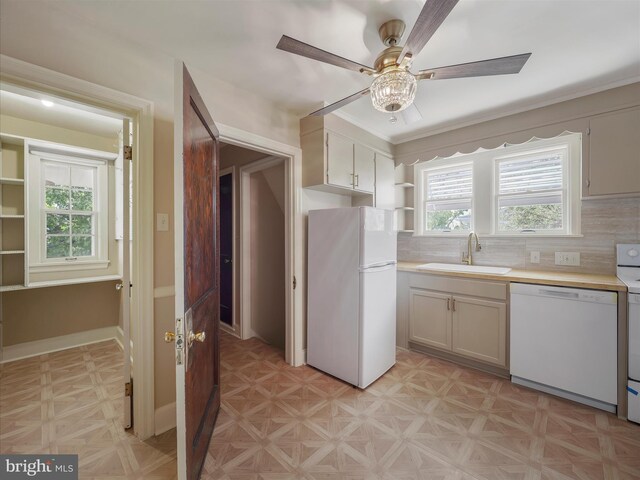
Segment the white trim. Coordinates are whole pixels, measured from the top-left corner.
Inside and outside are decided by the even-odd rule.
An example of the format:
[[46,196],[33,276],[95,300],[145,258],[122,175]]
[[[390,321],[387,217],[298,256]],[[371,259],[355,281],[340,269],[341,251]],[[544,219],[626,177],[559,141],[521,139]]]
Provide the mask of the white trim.
[[170,286],[158,287],[154,288],[153,295],[155,299],[160,298],[162,298],[171,297],[175,295],[175,287],[176,286],[172,285]]
[[156,436],[161,434],[176,427],[176,403],[172,401],[172,403],[162,406],[156,409],[154,415],[155,419],[154,423],[155,427],[154,426]]
[[[39,288],[44,288],[58,286],[105,282],[108,281],[117,281],[123,278],[119,275],[105,275],[107,276],[90,277],[43,281],[35,282],[31,282],[26,286],[19,285],[21,286],[2,287],[12,290],[25,290]],[[2,292],[3,288],[0,288],[0,292]]]
[[238,293],[236,288],[237,276],[237,266],[238,258],[236,244],[237,226],[236,215],[237,211],[236,192],[236,167],[232,166],[219,171],[219,177],[231,174],[232,194],[232,325],[230,326],[220,320],[220,327],[235,336],[240,336],[240,330],[238,321],[237,304]]
[[[174,181],[174,264],[175,299],[174,306],[175,310],[174,325],[178,324],[176,319],[182,319],[182,328],[175,330],[176,336],[184,334],[185,297],[184,292],[184,163],[183,155],[184,141],[183,135],[184,107],[184,66],[183,62],[176,60],[174,64],[174,132],[173,159]],[[186,367],[182,361],[176,364],[176,417],[177,439],[177,470],[178,480],[186,480],[187,469],[186,420]],[[183,352],[175,350],[175,354],[179,354],[183,357]]]
[[271,155],[283,157],[287,166],[286,171],[285,219],[289,220],[285,223],[288,234],[285,238],[285,248],[288,253],[285,259],[288,286],[292,284],[294,275],[297,281],[297,289],[286,288],[286,318],[285,361],[294,366],[299,366],[305,363],[303,330],[304,331],[303,293],[306,289],[306,283],[302,268],[303,242],[303,216],[301,208],[302,176],[302,152],[300,148],[279,142],[233,127],[222,124],[217,124],[222,142],[262,152]]
[[85,345],[106,341],[112,339],[118,341],[118,326],[110,326],[61,336],[6,346],[3,349],[2,359],[0,363],[4,363],[58,351]]
[[153,146],[154,106],[152,102],[121,92],[0,54],[0,68],[2,79],[22,83],[26,82],[64,101],[81,102],[101,111],[108,109],[132,116],[137,129],[133,153],[135,161],[134,210],[133,282],[135,286],[132,292],[132,310],[133,336],[136,340],[133,369],[137,387],[134,397],[134,431],[141,440],[154,435],[154,337],[147,332],[154,332],[154,303],[153,299],[154,261],[153,243],[154,233],[152,215],[143,215],[143,212],[153,212]]
[[[124,352],[124,332],[121,326],[117,326],[116,329],[116,335],[115,339],[116,341],[122,349]],[[130,353],[131,351],[130,361],[133,362],[133,339],[130,339]]]

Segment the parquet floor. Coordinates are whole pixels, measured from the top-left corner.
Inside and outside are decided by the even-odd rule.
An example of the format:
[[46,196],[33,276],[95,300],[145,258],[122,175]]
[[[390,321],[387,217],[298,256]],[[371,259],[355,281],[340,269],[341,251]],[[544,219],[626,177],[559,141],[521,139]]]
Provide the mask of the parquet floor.
[[[416,353],[399,351],[397,365],[364,392],[309,367],[292,368],[284,362],[281,352],[255,339],[244,342],[225,334],[221,338],[222,382],[222,405],[202,477],[215,480],[360,479],[498,480],[502,479],[545,480],[640,479],[640,426],[617,420],[616,416],[514,385],[510,382]],[[175,477],[175,430],[144,443],[121,429],[121,351],[115,342],[105,342],[0,365],[0,453],[80,453],[80,479],[167,479]]]
[[242,342],[225,335],[222,340],[222,406],[205,464],[203,478],[219,480],[356,479],[410,480],[533,479],[640,479],[640,426],[621,421],[613,415],[514,385],[508,381],[416,353],[399,351],[396,366],[363,392],[309,367],[292,368],[283,361],[282,353],[254,339]]
[[84,346],[0,365],[0,453],[68,453],[79,454],[79,470],[81,479],[137,479],[154,480],[173,478],[175,474],[176,443],[174,430],[145,442],[139,440],[122,428],[123,400],[123,352],[114,340]]

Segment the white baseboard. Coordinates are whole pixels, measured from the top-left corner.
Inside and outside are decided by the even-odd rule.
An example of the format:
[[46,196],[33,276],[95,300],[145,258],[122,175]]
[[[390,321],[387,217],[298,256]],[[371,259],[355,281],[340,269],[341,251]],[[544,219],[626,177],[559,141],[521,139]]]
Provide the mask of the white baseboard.
[[[122,350],[124,350],[124,332],[122,328],[123,327],[118,326],[116,327],[117,331],[116,337],[115,339],[117,343],[118,343]],[[134,344],[132,339],[130,339],[130,361],[132,365],[133,363],[133,352]]]
[[2,349],[2,357],[0,363],[8,362],[80,346],[118,338],[117,326],[112,326],[86,331],[40,340],[7,346]]
[[171,429],[176,427],[176,403],[174,402],[155,409],[155,436],[159,435]]

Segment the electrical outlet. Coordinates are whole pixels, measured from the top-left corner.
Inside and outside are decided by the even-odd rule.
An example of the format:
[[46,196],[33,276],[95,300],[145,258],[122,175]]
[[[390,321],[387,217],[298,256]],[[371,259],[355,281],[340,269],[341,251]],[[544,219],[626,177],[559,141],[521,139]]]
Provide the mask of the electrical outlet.
[[555,265],[572,266],[580,266],[580,252],[555,252]]
[[540,262],[540,252],[538,251],[531,251],[530,254],[530,263],[535,264],[539,264]]
[[169,215],[164,213],[157,213],[157,217],[156,226],[157,231],[168,231],[169,229]]

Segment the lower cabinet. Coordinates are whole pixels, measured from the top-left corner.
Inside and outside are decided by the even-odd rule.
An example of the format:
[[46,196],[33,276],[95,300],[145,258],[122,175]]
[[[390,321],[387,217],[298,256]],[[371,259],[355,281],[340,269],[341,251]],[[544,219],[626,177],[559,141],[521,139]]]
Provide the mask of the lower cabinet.
[[409,288],[409,341],[452,352],[456,354],[505,368],[507,364],[506,346],[507,311],[505,302],[481,299],[467,296],[449,294],[417,288]]

